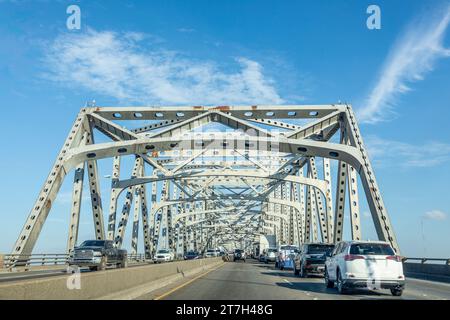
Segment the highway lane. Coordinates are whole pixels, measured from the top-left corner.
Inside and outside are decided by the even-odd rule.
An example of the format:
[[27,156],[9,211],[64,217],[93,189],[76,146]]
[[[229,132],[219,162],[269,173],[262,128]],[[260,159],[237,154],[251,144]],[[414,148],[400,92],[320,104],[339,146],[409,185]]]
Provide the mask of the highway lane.
[[270,265],[266,265],[249,259],[247,263],[239,262],[230,262],[215,270],[178,289],[170,288],[165,289],[170,294],[164,294],[164,290],[160,290],[160,298],[171,300],[240,300],[244,299],[259,300],[338,300],[375,299],[450,299],[450,284],[411,279],[407,279],[406,289],[402,297],[393,297],[388,290],[380,290],[372,291],[365,289],[353,290],[352,294],[340,295],[336,289],[327,289],[324,284],[323,279],[319,277],[301,278],[295,276],[291,270],[279,270]]

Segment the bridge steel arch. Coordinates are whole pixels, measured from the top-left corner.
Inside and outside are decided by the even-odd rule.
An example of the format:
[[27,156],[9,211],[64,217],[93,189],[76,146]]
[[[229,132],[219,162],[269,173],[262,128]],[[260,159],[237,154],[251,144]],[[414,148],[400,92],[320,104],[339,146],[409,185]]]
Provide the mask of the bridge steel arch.
[[[93,238],[114,240],[122,246],[128,220],[132,219],[131,253],[137,253],[140,224],[142,228],[143,249],[149,258],[158,247],[169,246],[175,250],[193,248],[205,249],[205,240],[215,234],[209,229],[220,230],[213,220],[192,224],[192,233],[174,226],[200,220],[199,214],[185,215],[190,211],[199,212],[215,210],[221,214],[221,210],[230,204],[244,208],[252,215],[251,234],[264,234],[273,229],[281,241],[301,244],[307,241],[339,242],[344,239],[344,217],[347,202],[350,218],[350,238],[362,239],[359,196],[363,191],[379,239],[390,242],[396,252],[400,252],[393,228],[370,162],[355,115],[350,105],[329,105],[182,107],[93,107],[81,109],[31,210],[12,250],[19,263],[27,260],[34,247],[66,176],[73,173],[72,203],[68,216],[68,230],[67,251],[71,251],[77,242],[84,180],[86,175],[89,186],[93,224]],[[112,159],[111,186],[109,192],[109,205],[102,198],[98,166],[101,159]],[[220,123],[228,128],[231,132],[209,132],[203,129],[212,123]],[[123,162],[134,160],[132,172],[124,179]],[[122,126],[128,121],[141,122],[142,126],[132,129]],[[337,162],[336,186],[334,188],[331,168]],[[112,142],[96,143],[97,135],[105,136]],[[118,203],[122,195],[124,203],[118,220]],[[237,221],[235,228],[244,230],[242,221]],[[106,229],[104,221],[104,211],[108,211]],[[330,142],[336,135],[339,142]],[[159,234],[164,234],[169,241],[163,239]],[[161,215],[155,209],[161,207]],[[161,206],[164,202],[172,205]]]

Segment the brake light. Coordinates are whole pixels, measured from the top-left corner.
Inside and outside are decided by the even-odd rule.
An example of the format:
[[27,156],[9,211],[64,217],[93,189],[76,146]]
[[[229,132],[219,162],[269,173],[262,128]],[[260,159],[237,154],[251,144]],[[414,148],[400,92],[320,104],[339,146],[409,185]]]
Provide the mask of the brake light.
[[364,256],[356,255],[348,254],[344,256],[344,260],[347,261],[351,261],[359,259],[365,259],[365,257]]
[[388,256],[387,255],[386,260],[393,260],[397,262],[401,262],[401,257],[396,255],[392,256]]

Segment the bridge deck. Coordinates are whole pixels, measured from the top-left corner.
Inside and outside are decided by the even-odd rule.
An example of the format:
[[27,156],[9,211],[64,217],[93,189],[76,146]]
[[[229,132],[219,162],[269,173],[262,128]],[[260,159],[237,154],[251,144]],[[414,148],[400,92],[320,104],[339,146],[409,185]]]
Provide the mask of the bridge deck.
[[352,294],[346,295],[339,295],[336,289],[327,289],[321,277],[310,277],[305,279],[294,276],[292,270],[281,271],[274,268],[273,264],[269,265],[251,260],[246,262],[226,263],[221,267],[206,274],[185,285],[186,281],[176,283],[143,296],[139,299],[201,300],[236,300],[247,299],[263,300],[267,299],[294,300],[343,300],[366,299],[431,299],[435,300],[450,299],[450,284],[412,279],[407,279],[406,288],[402,297],[393,297],[388,290],[372,291],[362,289],[354,290]]

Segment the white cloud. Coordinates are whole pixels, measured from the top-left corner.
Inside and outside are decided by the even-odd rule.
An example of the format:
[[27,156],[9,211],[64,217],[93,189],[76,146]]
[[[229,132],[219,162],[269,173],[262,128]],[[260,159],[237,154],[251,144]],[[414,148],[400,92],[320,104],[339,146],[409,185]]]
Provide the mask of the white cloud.
[[389,165],[398,165],[404,167],[432,167],[450,161],[450,144],[443,143],[434,141],[415,145],[397,141],[383,139],[376,136],[368,136],[366,139],[366,143],[369,155],[375,164],[384,166]]
[[427,212],[423,215],[424,217],[425,218],[431,220],[442,221],[447,219],[447,214],[439,210],[432,210]]
[[384,120],[392,114],[395,103],[398,96],[410,90],[409,84],[418,81],[423,80],[427,72],[432,71],[437,58],[450,57],[450,50],[444,47],[443,42],[444,36],[450,22],[450,4],[434,14],[428,14],[419,21],[415,21],[410,25],[405,34],[394,46],[382,70],[378,81],[368,97],[363,108],[358,111],[358,115],[361,121],[371,123],[375,123]]
[[193,104],[198,105],[219,104],[277,104],[283,102],[273,85],[273,81],[264,76],[262,67],[258,62],[242,57],[236,59],[237,70],[233,72],[225,72],[222,66],[212,62],[199,61],[183,56],[179,53],[161,49],[156,49],[154,43],[144,45],[145,36],[139,33],[129,33],[121,34],[107,31],[103,32],[90,30],[82,34],[69,33],[59,36],[52,44],[47,53],[45,62],[49,70],[45,77],[56,82],[75,88],[83,87],[88,90],[113,97],[121,101],[149,104]]

